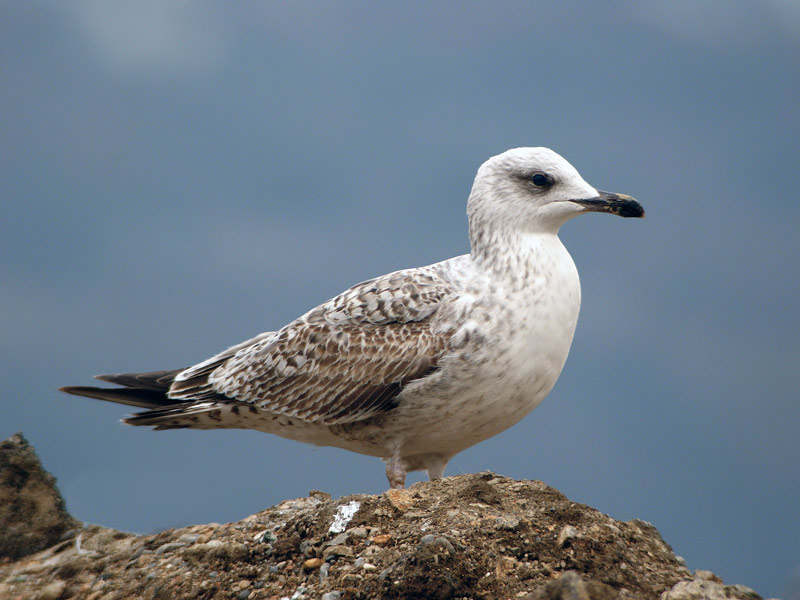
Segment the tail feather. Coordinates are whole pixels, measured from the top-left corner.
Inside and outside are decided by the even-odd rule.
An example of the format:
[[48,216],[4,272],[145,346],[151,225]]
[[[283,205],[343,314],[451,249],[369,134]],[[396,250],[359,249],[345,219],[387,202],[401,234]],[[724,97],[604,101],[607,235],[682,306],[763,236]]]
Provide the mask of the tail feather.
[[96,379],[125,387],[111,388],[105,388],[89,386],[70,386],[58,388],[66,393],[148,409],[159,408],[176,404],[176,401],[167,397],[171,383],[182,369],[149,372],[97,375]]
[[81,396],[143,408],[153,409],[175,404],[175,401],[168,398],[165,391],[160,391],[148,389],[122,388],[104,388],[88,386],[68,386],[58,388],[65,393]]
[[174,369],[149,372],[135,373],[107,374],[94,376],[96,379],[123,386],[133,388],[167,392],[175,378],[183,369]]

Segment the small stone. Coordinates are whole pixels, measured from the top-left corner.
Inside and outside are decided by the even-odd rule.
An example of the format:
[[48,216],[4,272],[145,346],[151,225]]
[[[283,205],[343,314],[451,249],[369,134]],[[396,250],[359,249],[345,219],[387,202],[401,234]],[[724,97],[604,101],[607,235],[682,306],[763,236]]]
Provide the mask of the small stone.
[[365,562],[366,559],[362,556],[357,558],[353,565],[354,568],[361,568]]
[[385,493],[391,504],[399,511],[404,512],[413,505],[413,498],[410,492],[405,489],[388,489]]
[[325,562],[320,568],[319,579],[320,577],[320,583],[324,583],[327,578],[329,573],[330,567],[329,563]]
[[183,547],[187,544],[184,543],[176,542],[168,543],[163,544],[156,549],[155,552],[156,555],[159,555],[167,553]]
[[452,554],[455,554],[455,549],[451,542],[444,536],[438,536],[431,534],[427,534],[420,539],[420,543],[422,546],[429,547],[434,551],[445,550]]
[[197,534],[191,534],[187,533],[182,535],[178,538],[178,542],[186,544],[192,544],[197,542],[200,536]]
[[513,557],[503,556],[498,561],[495,568],[495,574],[498,579],[501,580],[505,578],[514,571],[517,565],[517,561]]
[[515,517],[501,517],[496,520],[495,524],[495,528],[502,531],[513,531],[517,530],[520,526],[520,519]]
[[354,555],[353,549],[348,546],[344,545],[335,545],[327,548],[323,551],[323,558],[327,560],[328,558],[340,556],[347,557]]
[[66,582],[58,580],[43,587],[36,597],[37,600],[58,600],[62,595],[66,589]]
[[377,570],[377,569],[376,565],[366,562],[364,562],[361,568],[365,571],[373,571]]
[[266,530],[255,535],[253,539],[255,543],[266,543],[271,544],[277,541],[277,537],[272,531]]
[[563,527],[559,534],[557,538],[557,544],[562,547],[565,546],[573,540],[579,537],[578,530],[573,525],[568,525]]
[[392,541],[392,534],[380,534],[373,537],[372,540],[373,543],[381,547],[386,546]]
[[237,600],[245,600],[250,596],[251,592],[251,590],[247,589],[242,591],[241,591],[236,595]]
[[241,580],[235,584],[234,585],[234,591],[238,590],[242,590],[246,589],[250,587],[251,583],[249,580]]
[[704,580],[713,581],[720,583],[722,583],[722,579],[712,572],[708,570],[697,569],[694,575],[696,579],[700,579]]
[[728,587],[727,585],[728,589],[735,591],[737,595],[743,598],[748,598],[759,599],[760,597],[756,591],[749,587],[742,584],[735,584]]
[[347,531],[352,537],[360,539],[365,539],[368,535],[368,529],[365,527],[356,527]]
[[348,532],[344,532],[339,534],[329,541],[324,544],[326,546],[344,545],[347,541],[349,536]]
[[321,600],[340,600],[342,596],[341,592],[337,591],[332,591],[326,593],[322,595]]
[[324,562],[324,560],[320,558],[311,558],[304,561],[303,566],[303,570],[310,571],[321,567]]

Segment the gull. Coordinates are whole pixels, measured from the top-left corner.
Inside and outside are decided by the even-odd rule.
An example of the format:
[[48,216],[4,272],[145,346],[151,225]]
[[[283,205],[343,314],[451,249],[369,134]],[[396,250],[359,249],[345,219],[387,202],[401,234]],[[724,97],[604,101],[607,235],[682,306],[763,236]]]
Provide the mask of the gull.
[[570,163],[549,148],[514,148],[487,160],[478,169],[467,203],[471,253],[426,266],[397,271],[357,284],[277,330],[266,332],[185,369],[95,376],[120,387],[61,387],[64,392],[149,409],[123,419],[124,423],[164,429],[253,429],[312,444],[338,447],[383,459],[390,488],[403,488],[407,472],[425,470],[431,480],[442,477],[448,461],[459,452],[504,431],[530,413],[553,388],[566,361],[578,319],[581,293],[577,268],[558,236],[559,228],[572,217],[589,212],[603,212],[625,217],[645,217],[641,205],[630,196],[599,191],[587,183]]

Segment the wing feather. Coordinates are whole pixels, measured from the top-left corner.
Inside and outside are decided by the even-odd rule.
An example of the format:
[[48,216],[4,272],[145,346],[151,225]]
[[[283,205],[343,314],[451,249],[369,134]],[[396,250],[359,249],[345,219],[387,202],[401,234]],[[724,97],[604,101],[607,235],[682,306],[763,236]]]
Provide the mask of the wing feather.
[[446,351],[447,337],[433,330],[434,317],[441,304],[454,290],[449,282],[437,274],[435,266],[401,271],[359,284],[274,333],[265,334],[180,373],[170,389],[169,397],[180,402],[220,396],[255,405],[267,411],[321,424],[337,424],[361,420],[391,409],[404,386],[431,373]]

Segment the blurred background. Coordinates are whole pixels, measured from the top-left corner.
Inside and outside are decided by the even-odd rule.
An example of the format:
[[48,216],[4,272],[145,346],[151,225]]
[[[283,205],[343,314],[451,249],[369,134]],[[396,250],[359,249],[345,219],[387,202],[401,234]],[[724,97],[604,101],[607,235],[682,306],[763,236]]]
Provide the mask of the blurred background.
[[139,533],[200,522],[237,520],[282,500],[319,488],[335,495],[382,492],[387,485],[379,460],[246,431],[155,432],[118,423],[127,408],[60,394],[57,386],[89,384],[91,374],[185,367],[259,332],[274,329],[356,282],[397,269],[423,265],[468,252],[465,204],[475,170],[485,159],[510,147],[544,144],[564,155],[594,187],[635,195],[648,210],[645,222],[591,215],[567,223],[561,233],[582,275],[583,308],[572,352],[558,385],[538,409],[514,428],[455,457],[448,475],[488,470],[518,478],[539,479],[617,519],[641,518],[654,523],[691,569],[710,569],[730,583],[743,583],[765,596],[800,598],[800,347],[798,326],[800,215],[796,184],[800,155],[800,6],[796,1],[509,2],[265,3],[76,1],[65,3],[24,0],[0,4],[0,280],[0,440],[22,429],[57,479],[72,513],[83,520]]

